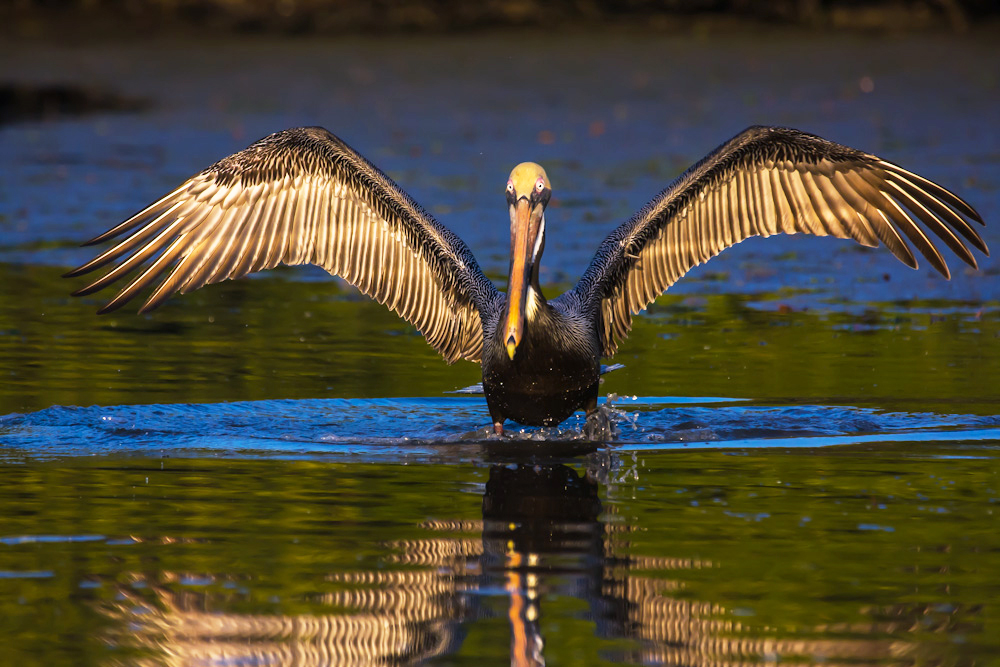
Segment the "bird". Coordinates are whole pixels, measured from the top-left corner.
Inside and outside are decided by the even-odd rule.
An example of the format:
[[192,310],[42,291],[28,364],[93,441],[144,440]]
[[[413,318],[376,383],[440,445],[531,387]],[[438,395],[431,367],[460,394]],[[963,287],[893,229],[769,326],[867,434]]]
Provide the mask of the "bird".
[[753,125],[724,143],[678,177],[604,239],[576,285],[556,298],[546,299],[538,279],[546,237],[546,211],[553,189],[544,167],[529,161],[514,166],[505,185],[511,239],[509,273],[505,294],[484,274],[468,246],[367,159],[323,127],[291,128],[270,135],[204,169],[155,202],[84,245],[118,241],[65,276],[72,278],[103,269],[101,276],[72,294],[88,296],[129,275],[131,279],[98,312],[111,312],[153,287],[138,312],[152,311],[172,295],[282,265],[314,264],[347,281],[412,324],[449,364],[462,359],[482,364],[482,385],[494,433],[503,435],[506,420],[529,426],[556,426],[581,409],[589,420],[597,414],[600,359],[613,356],[630,331],[633,319],[689,270],[748,237],[799,233],[849,239],[866,246],[885,245],[902,263],[917,269],[917,259],[907,240],[947,279],[950,270],[928,231],[970,267],[978,267],[972,248],[988,256],[988,247],[972,223],[985,224],[978,212],[952,191],[880,157],[791,128]]

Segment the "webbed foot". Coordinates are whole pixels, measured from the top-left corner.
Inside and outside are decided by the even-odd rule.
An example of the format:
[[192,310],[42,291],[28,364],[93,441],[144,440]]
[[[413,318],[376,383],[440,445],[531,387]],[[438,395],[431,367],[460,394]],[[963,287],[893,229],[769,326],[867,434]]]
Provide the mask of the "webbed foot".
[[596,408],[587,412],[586,421],[584,428],[584,435],[589,441],[601,442],[609,440],[614,437],[614,425],[608,413],[600,408]]

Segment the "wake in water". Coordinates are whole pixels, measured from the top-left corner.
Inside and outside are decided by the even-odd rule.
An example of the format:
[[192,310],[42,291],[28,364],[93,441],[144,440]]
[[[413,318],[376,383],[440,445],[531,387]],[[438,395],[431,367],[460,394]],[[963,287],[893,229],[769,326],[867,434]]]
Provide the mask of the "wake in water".
[[630,427],[633,431],[637,429],[640,412],[629,412],[614,405],[619,399],[618,394],[612,393],[607,396],[606,402],[600,405],[594,415],[586,418],[581,412],[560,425],[553,427],[528,427],[511,424],[506,426],[502,435],[495,434],[491,425],[483,427],[471,433],[458,436],[462,440],[507,441],[529,442],[580,441],[606,443],[618,440],[621,426]]
[[377,461],[476,459],[528,455],[577,455],[605,445],[620,451],[704,448],[821,447],[833,445],[920,441],[969,441],[1000,440],[1000,416],[889,412],[848,406],[764,406],[733,399],[707,398],[642,398],[611,395],[599,408],[599,416],[589,424],[581,412],[560,426],[543,428],[511,426],[502,437],[493,434],[485,404],[480,398],[457,396],[431,398],[288,400],[201,404],[52,407],[35,413],[0,416],[0,455],[9,458],[147,453],[169,456],[303,457]]

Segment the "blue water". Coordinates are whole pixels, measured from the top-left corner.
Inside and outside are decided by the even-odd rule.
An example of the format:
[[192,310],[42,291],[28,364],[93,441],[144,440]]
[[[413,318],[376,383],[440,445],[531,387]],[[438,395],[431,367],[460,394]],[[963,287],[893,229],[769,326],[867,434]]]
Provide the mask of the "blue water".
[[581,452],[604,448],[615,452],[660,451],[691,447],[720,449],[820,447],[905,442],[975,443],[979,451],[994,450],[1000,440],[1000,416],[886,412],[878,409],[815,405],[781,406],[745,405],[743,401],[721,398],[614,398],[610,408],[602,402],[615,425],[613,436],[602,442],[588,442],[582,412],[558,427],[530,428],[509,423],[505,437],[492,436],[484,400],[473,397],[443,397],[439,398],[281,400],[209,404],[67,407],[57,406],[26,415],[13,414],[0,418],[5,458],[126,454],[149,456],[305,457],[326,460],[405,462],[480,460],[505,452],[530,457],[550,458],[554,442],[559,457],[575,451],[560,445],[578,443]]
[[11,40],[0,43],[0,76],[31,85],[56,80],[145,99],[144,112],[29,121],[0,127],[0,630],[0,665],[51,665],[590,664],[698,665],[795,663],[976,666],[992,664],[1000,653],[1000,280],[995,258],[943,280],[930,270],[910,271],[887,253],[823,239],[776,237],[748,241],[699,267],[638,318],[603,387],[614,431],[597,443],[586,440],[582,414],[553,429],[509,427],[504,438],[492,438],[483,397],[446,393],[479,381],[478,366],[444,364],[409,326],[320,271],[288,270],[180,296],[152,315],[94,316],[101,295],[73,300],[60,272],[93,256],[77,245],[128,216],[205,166],[276,129],[323,124],[361,151],[467,242],[488,274],[502,284],[507,270],[508,226],[502,190],[513,163],[542,162],[555,186],[541,277],[543,285],[571,286],[605,234],[716,145],[752,123],[792,125],[875,153],[951,187],[981,211],[987,244],[1000,249],[1000,56],[995,28],[977,27],[969,35],[807,35],[752,26],[734,33],[629,31],[339,39],[151,39],[53,44]]

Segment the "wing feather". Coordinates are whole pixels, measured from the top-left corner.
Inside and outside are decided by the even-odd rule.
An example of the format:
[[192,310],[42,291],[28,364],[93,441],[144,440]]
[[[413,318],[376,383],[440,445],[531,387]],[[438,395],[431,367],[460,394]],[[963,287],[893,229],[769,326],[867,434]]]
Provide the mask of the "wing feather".
[[738,172],[742,187],[740,200],[746,202],[748,212],[746,216],[739,216],[743,221],[740,232],[748,237],[752,235],[757,234],[762,225],[763,213],[762,193],[759,188],[755,187],[755,174],[750,170]]
[[[923,223],[948,245],[951,250],[970,266],[977,268],[977,262],[974,255],[968,249],[957,237],[949,226],[926,207],[923,202],[895,183],[889,182],[885,184],[892,197],[885,197],[900,217],[907,215],[897,202],[898,201],[903,203],[920,218]],[[911,225],[916,226],[911,220]]]
[[865,228],[873,231],[875,236],[899,259],[912,268],[917,268],[917,261],[897,230],[883,218],[874,213],[874,209],[870,205],[855,189],[840,172],[834,172],[830,179],[834,187],[858,218],[862,220]]
[[[950,278],[950,272],[943,257],[924,232],[902,208],[879,190],[871,185],[855,171],[844,176],[845,181],[869,203],[870,211],[878,215],[884,228],[893,229],[897,228],[903,232],[917,248],[945,278]],[[931,221],[931,225],[941,225],[940,221]],[[882,186],[888,188],[889,184]]]
[[928,229],[964,262],[976,268],[975,258],[966,243],[987,255],[987,246],[969,220],[982,224],[982,217],[967,203],[943,187],[875,156],[788,128],[751,127],[724,144],[684,174],[604,240],[593,261],[569,296],[598,318],[604,356],[611,356],[631,328],[631,319],[693,267],[748,237],[800,233],[850,239],[867,246],[885,245],[902,262],[916,269],[917,260],[906,239],[945,277],[949,277],[948,265],[928,233]]
[[482,348],[482,316],[502,297],[481,271],[466,245],[424,211],[392,181],[334,135],[321,128],[297,128],[273,134],[201,172],[140,212],[88,243],[100,243],[119,237],[118,243],[67,275],[72,277],[111,266],[107,272],[74,294],[90,294],[132,274],[132,279],[99,312],[114,310],[152,287],[140,312],[152,310],[174,294],[284,264],[316,264],[343,278],[412,323],[449,362],[462,358],[479,361]]
[[897,174],[898,178],[892,181],[894,185],[904,190],[912,197],[930,209],[950,226],[959,231],[972,245],[985,254],[989,254],[987,246],[976,230],[962,217],[951,208],[938,199],[909,180],[904,176]]

